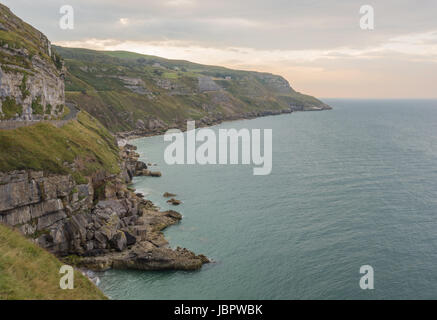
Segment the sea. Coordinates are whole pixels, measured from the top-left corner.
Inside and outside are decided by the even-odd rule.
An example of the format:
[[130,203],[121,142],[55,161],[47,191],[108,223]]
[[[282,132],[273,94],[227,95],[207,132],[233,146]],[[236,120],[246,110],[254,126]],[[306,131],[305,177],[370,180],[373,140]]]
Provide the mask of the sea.
[[[272,129],[272,170],[270,175],[253,175],[253,165],[166,165],[163,152],[169,144],[160,135],[133,140],[144,162],[156,164],[152,169],[162,171],[162,178],[136,177],[132,185],[163,210],[174,209],[183,215],[182,222],[166,229],[164,233],[172,248],[185,247],[209,257],[213,262],[196,271],[160,271],[110,270],[100,274],[100,289],[113,299],[437,299],[437,100],[374,100],[324,99],[334,110],[318,112],[301,112],[223,123],[210,128],[216,131],[220,129]],[[371,275],[360,271],[363,266],[370,266],[373,273],[373,289],[362,288],[362,277]],[[183,203],[177,207],[167,204],[163,192],[175,193]]]

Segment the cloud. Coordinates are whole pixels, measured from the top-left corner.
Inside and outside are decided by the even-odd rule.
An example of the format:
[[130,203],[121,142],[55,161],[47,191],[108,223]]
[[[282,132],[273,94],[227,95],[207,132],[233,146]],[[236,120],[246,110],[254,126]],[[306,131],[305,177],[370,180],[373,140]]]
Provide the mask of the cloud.
[[263,23],[253,20],[235,17],[226,17],[224,18],[210,18],[202,19],[204,18],[196,19],[197,23],[212,25],[219,28],[223,27],[242,28],[266,27],[269,27]]
[[129,24],[129,19],[127,18],[120,18],[119,21],[122,25],[126,25]]
[[188,6],[192,6],[196,3],[194,1],[190,0],[172,0],[168,1],[164,1],[164,5],[166,6],[175,7]]
[[[125,0],[121,2],[114,0],[70,0],[69,4],[75,9],[75,29],[68,33],[58,27],[60,1],[56,0],[47,0],[30,9],[27,0],[2,0],[5,4],[11,7],[21,17],[42,29],[54,41],[84,39],[89,37],[102,39],[117,38],[121,40],[144,41],[174,40],[197,41],[209,45],[228,47],[242,46],[260,49],[328,49],[344,46],[361,48],[368,46],[373,46],[390,38],[408,33],[418,33],[436,28],[435,17],[437,10],[437,1],[423,1],[419,7],[414,0],[388,0],[374,5],[376,26],[375,32],[364,32],[359,27],[359,9],[363,2],[357,0],[343,1],[326,0],[322,1],[248,0],[233,1],[155,0],[142,1],[136,0]],[[115,32],[116,22],[120,23],[120,19],[127,19],[129,23],[123,24],[124,32]]]
[[55,43],[67,46],[83,47],[104,50],[125,50],[209,64],[217,64],[231,67],[280,73],[304,91],[321,96],[393,96],[396,92],[406,96],[437,96],[437,91],[430,85],[437,82],[437,24],[435,18],[437,11],[437,1],[423,0],[419,7],[414,0],[388,0],[373,3],[375,11],[375,31],[363,31],[359,27],[361,0],[338,1],[334,0],[315,1],[299,0],[241,0],[203,1],[187,0],[122,0],[69,0],[75,11],[75,30],[66,31],[58,28],[60,1],[48,0],[30,8],[27,0],[2,0],[19,16],[44,32]]
[[183,59],[189,53],[191,59],[196,54],[202,61],[201,55],[208,52],[206,59],[211,59],[211,57],[220,57],[229,60],[271,61],[286,60],[298,62],[309,62],[324,59],[343,59],[347,58],[364,59],[374,59],[390,55],[407,58],[409,56],[432,60],[437,54],[437,29],[423,33],[409,34],[390,38],[384,43],[362,48],[340,47],[328,49],[270,50],[258,49],[247,47],[226,47],[202,46],[200,42],[178,40],[150,41],[139,41],[111,39],[99,39],[95,38],[91,39],[75,41],[58,41],[57,43],[62,46],[75,47],[104,50],[124,50],[147,54],[151,52],[156,52],[165,57],[170,58],[176,58],[181,54]]

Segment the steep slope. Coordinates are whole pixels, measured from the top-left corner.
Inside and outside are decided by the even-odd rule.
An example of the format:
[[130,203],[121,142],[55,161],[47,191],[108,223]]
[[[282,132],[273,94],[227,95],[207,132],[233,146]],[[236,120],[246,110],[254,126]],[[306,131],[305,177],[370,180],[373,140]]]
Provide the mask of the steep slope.
[[28,170],[43,171],[56,174],[71,174],[77,182],[86,181],[85,177],[116,174],[120,172],[119,163],[119,149],[113,136],[95,119],[84,112],[80,112],[76,120],[73,120],[59,128],[47,122],[42,122],[31,126],[10,130],[0,130],[0,173],[17,170]]
[[[185,249],[170,249],[161,231],[166,227],[176,223],[182,218],[180,214],[171,210],[163,212],[128,186],[134,175],[161,176],[161,173],[151,173],[146,164],[138,161],[139,156],[132,146],[119,147],[115,138],[101,123],[83,110],[79,111],[74,105],[64,106],[63,60],[51,50],[47,37],[15,16],[5,6],[0,6],[0,90],[1,94],[0,137],[0,223],[14,228],[43,248],[73,264],[96,269],[119,268],[131,268],[151,270],[172,269],[195,270],[210,260]],[[53,298],[53,286],[42,283],[47,280],[53,282],[59,271],[50,275],[35,270],[39,266],[51,272],[54,267],[51,258],[41,250],[29,249],[36,261],[25,266],[28,256],[19,256],[20,247],[16,243],[13,235],[2,229],[5,236],[1,238],[0,257],[0,297],[13,298]],[[35,281],[31,289],[22,287],[27,280]]]
[[62,290],[59,285],[60,275],[60,268],[63,264],[55,256],[40,248],[24,237],[17,232],[1,224],[0,225],[0,300],[7,299],[90,299],[96,300],[106,298],[95,285],[79,272],[75,270],[74,281],[74,289],[70,290]]
[[146,132],[160,131],[170,127],[183,127],[186,119],[198,120],[202,124],[210,124],[226,120],[301,110],[316,110],[329,109],[330,107],[313,97],[301,94],[293,90],[284,78],[267,73],[232,70],[222,67],[209,66],[192,63],[187,61],[171,60],[128,52],[117,51],[113,52],[56,47],[57,52],[64,58],[68,71],[66,79],[66,96],[68,100],[73,101],[98,119],[113,132],[126,131],[137,129]]
[[0,4],[0,120],[30,120],[59,118],[63,115],[65,102],[64,93],[64,73],[62,61],[57,54],[52,51],[50,42],[43,34],[17,17],[4,5]]

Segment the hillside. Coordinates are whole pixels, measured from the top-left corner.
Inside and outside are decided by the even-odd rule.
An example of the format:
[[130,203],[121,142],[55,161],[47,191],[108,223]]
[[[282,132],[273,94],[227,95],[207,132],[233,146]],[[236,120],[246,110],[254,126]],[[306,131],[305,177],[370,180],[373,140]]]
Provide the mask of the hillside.
[[233,70],[222,67],[201,65],[186,61],[172,60],[129,52],[115,51],[97,51],[82,49],[55,47],[57,52],[64,58],[68,71],[66,78],[66,100],[72,101],[98,119],[113,132],[128,131],[136,129],[146,132],[173,127],[182,127],[186,119],[198,120],[202,124],[211,124],[226,120],[301,110],[314,110],[329,109],[330,107],[313,97],[301,94],[293,90],[287,81],[282,77],[266,73]]
[[61,58],[52,50],[49,40],[40,32],[16,16],[6,7],[0,4],[0,284],[0,299],[105,299],[104,295],[85,277],[76,270],[74,290],[61,290],[59,286],[61,261],[48,251],[57,252],[51,243],[58,240],[65,248],[68,238],[53,238],[49,235],[50,229],[65,225],[77,214],[88,212],[92,206],[94,198],[99,199],[100,193],[92,190],[101,185],[106,178],[120,173],[121,161],[115,139],[99,122],[84,111],[77,113],[77,109],[70,109],[65,106],[64,85],[64,68]]
[[[159,177],[162,173],[150,171],[145,163],[138,160],[139,156],[131,144],[120,148],[114,136],[95,118],[85,111],[94,104],[80,104],[80,111],[72,104],[64,103],[64,62],[52,49],[49,41],[43,34],[17,17],[7,8],[0,5],[0,114],[0,223],[14,228],[49,252],[61,257],[68,257],[71,263],[95,269],[120,268],[132,268],[144,270],[166,270],[171,269],[196,270],[209,261],[205,256],[196,254],[184,248],[170,249],[161,230],[170,225],[177,223],[183,216],[172,210],[162,212],[128,186],[134,177],[139,175]],[[37,296],[19,285],[33,276],[28,274],[38,265],[45,266],[50,264],[49,256],[38,251],[35,255],[35,264],[25,265],[27,261],[19,258],[13,236],[2,230],[6,236],[2,239],[0,257],[2,278],[0,297],[32,298]],[[42,281],[45,275],[35,272],[35,282]],[[102,107],[96,113],[99,117],[106,112]],[[15,268],[24,272],[14,274],[15,264],[22,265]],[[120,118],[122,112],[115,112],[112,116]],[[16,292],[12,289],[14,285],[18,286]],[[41,284],[42,291],[47,286]]]
[[[0,299],[94,299],[103,297],[91,283],[78,274],[77,291],[63,291],[58,290],[60,262],[53,254],[74,264],[99,270],[110,268],[126,268],[145,270],[197,270],[210,259],[184,248],[172,249],[162,233],[163,229],[180,221],[183,216],[174,210],[162,211],[129,186],[134,176],[161,177],[161,172],[152,172],[135,151],[135,147],[128,144],[119,149],[113,133],[136,134],[159,133],[169,127],[185,127],[185,119],[194,119],[204,126],[225,120],[252,117],[298,110],[321,110],[329,107],[313,97],[302,95],[294,91],[285,79],[271,74],[233,70],[124,52],[102,52],[80,49],[52,48],[49,40],[40,32],[14,15],[8,8],[0,5]],[[5,225],[13,228],[31,240],[27,240]]]
[[84,112],[80,112],[76,120],[73,120],[59,128],[47,122],[42,122],[31,126],[10,130],[0,130],[0,172],[5,172],[17,170],[32,170],[58,174],[71,174],[77,182],[86,181],[85,177],[92,177],[98,174],[115,174],[119,172],[119,150],[112,135],[96,120]]
[[15,231],[1,224],[0,225],[0,300],[7,299],[92,299],[94,300],[106,298],[95,285],[79,272],[75,270],[74,281],[74,289],[70,290],[60,290],[59,281],[62,275],[58,272],[63,264],[54,256],[31,242]]
[[65,100],[64,95],[64,68],[60,57],[52,50],[50,42],[43,34],[17,17],[4,5],[0,4],[0,120],[29,120],[58,119],[63,116]]

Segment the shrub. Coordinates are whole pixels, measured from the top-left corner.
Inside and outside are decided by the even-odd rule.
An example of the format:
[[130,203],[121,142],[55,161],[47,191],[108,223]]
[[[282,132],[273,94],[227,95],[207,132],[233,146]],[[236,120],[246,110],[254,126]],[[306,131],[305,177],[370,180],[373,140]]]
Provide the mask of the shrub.
[[24,74],[22,80],[20,87],[19,87],[21,91],[22,95],[22,100],[26,99],[29,95],[30,94],[29,90],[28,90],[26,85],[27,79],[27,74]]
[[46,107],[45,114],[50,115],[52,110],[52,108],[51,104],[47,104]]
[[43,105],[41,103],[41,97],[39,96],[34,99],[33,99],[31,107],[32,107],[33,113],[34,114],[43,115],[44,111]]
[[3,115],[3,119],[10,119],[14,118],[17,114],[20,116],[22,115],[23,111],[22,105],[18,104],[17,104],[15,99],[10,97],[6,97],[3,102],[2,105]]
[[62,59],[58,53],[56,53],[52,48],[52,60],[54,63],[56,67],[59,71],[62,69]]

